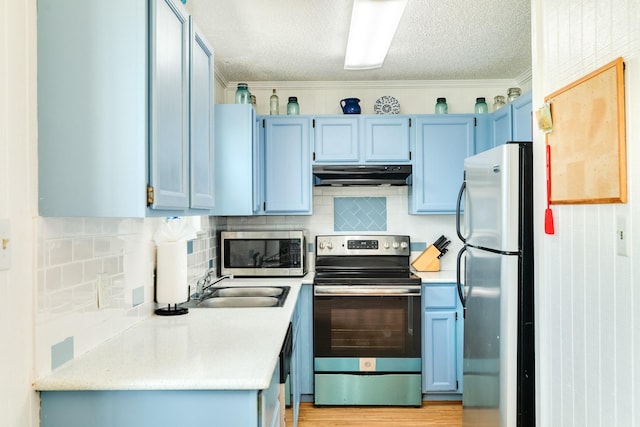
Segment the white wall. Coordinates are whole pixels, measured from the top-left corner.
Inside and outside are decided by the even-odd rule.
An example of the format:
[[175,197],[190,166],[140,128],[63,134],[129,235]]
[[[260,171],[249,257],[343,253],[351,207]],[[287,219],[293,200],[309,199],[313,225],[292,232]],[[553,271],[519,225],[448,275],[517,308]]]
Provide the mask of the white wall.
[[[523,93],[531,88],[530,75],[523,75],[519,79],[463,81],[367,81],[345,82],[247,82],[251,93],[257,97],[256,109],[259,115],[269,114],[269,99],[274,87],[279,97],[280,114],[285,114],[288,97],[297,96],[301,114],[343,114],[339,102],[345,98],[359,98],[362,114],[375,114],[374,105],[379,98],[386,95],[395,97],[399,101],[401,114],[430,114],[434,112],[437,97],[446,97],[449,113],[473,113],[476,97],[485,97],[491,112],[493,100],[496,95],[506,95],[509,87],[521,87]],[[228,82],[223,103],[234,103],[237,82]]]
[[0,299],[2,306],[0,313],[0,424],[8,426],[22,426],[37,425],[39,408],[35,393],[31,391],[33,359],[34,322],[33,317],[33,219],[35,196],[33,189],[35,180],[36,117],[35,82],[36,39],[35,22],[36,14],[35,1],[22,1],[0,0],[0,219],[9,219],[11,230],[10,250],[11,268],[0,272]]
[[[637,225],[640,218],[640,171],[637,166],[640,159],[640,46],[640,3],[636,0],[603,1],[599,0],[578,0],[570,1],[534,0],[532,4],[534,53],[533,66],[534,110],[542,104],[544,97],[620,56],[624,58],[626,65],[625,87],[628,181],[628,204],[616,204],[552,206],[557,234],[549,236],[543,234],[544,190],[544,137],[539,133],[535,136],[537,199],[537,308],[539,426],[625,426],[640,426],[640,371],[637,366],[640,354],[640,291],[638,286],[640,263],[636,262],[640,248],[640,237]],[[616,256],[615,231],[617,216],[627,217],[630,257]]]

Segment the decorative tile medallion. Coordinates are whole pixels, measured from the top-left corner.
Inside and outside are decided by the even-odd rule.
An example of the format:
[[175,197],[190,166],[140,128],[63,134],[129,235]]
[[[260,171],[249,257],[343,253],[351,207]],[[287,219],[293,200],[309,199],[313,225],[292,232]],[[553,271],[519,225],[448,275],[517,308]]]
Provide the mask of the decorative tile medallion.
[[334,231],[387,231],[387,201],[386,197],[334,197]]

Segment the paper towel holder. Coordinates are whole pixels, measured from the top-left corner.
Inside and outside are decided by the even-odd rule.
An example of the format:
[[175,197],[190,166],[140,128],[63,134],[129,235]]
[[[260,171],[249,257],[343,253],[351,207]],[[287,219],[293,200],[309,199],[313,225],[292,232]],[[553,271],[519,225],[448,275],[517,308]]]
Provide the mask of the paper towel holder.
[[188,267],[187,256],[187,244],[185,240],[172,242],[164,242],[157,245],[156,258],[156,267],[154,287],[155,301],[159,306],[155,311],[155,315],[168,316],[173,316],[187,314],[189,309],[178,305],[190,299],[190,288],[187,283],[187,271]]
[[183,315],[188,313],[188,308],[185,307],[181,307],[177,304],[166,304],[168,305],[165,307],[158,308],[154,311],[156,315],[166,316]]

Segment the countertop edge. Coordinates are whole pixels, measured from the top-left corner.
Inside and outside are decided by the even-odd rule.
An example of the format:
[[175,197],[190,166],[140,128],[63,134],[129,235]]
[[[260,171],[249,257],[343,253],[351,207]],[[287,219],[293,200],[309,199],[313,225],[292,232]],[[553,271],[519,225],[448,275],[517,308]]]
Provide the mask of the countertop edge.
[[[224,286],[289,285],[291,289],[283,307],[255,308],[205,308],[191,309],[187,315],[167,317],[153,315],[43,377],[36,379],[33,388],[37,391],[158,390],[259,390],[268,388],[279,357],[280,349],[293,314],[302,284],[312,284],[313,274],[300,278],[273,278],[235,279],[225,282]],[[177,341],[189,348],[163,346],[158,343]],[[130,351],[130,347],[137,347],[137,352]]]

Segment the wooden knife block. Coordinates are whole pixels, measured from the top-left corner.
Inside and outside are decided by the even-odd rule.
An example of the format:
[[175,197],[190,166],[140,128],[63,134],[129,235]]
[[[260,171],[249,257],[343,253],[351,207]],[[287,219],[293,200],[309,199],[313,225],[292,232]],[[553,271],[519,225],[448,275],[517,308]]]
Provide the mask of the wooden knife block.
[[434,245],[430,245],[410,264],[418,271],[431,272],[440,271],[440,262],[438,257],[441,253]]

